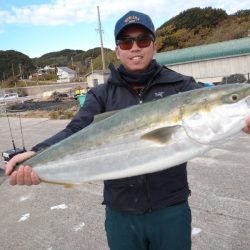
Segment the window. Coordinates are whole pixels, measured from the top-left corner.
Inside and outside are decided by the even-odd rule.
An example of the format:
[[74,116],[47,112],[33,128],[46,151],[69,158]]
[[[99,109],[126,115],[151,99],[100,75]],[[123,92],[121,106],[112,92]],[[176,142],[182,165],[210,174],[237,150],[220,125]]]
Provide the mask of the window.
[[93,86],[97,86],[98,84],[98,79],[93,79]]

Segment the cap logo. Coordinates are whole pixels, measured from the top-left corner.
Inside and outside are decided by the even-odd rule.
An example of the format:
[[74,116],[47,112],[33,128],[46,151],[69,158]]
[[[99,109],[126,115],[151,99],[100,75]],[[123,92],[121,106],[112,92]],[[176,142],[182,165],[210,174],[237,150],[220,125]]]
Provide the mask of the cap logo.
[[136,16],[128,16],[125,20],[124,22],[126,23],[139,22],[140,18]]

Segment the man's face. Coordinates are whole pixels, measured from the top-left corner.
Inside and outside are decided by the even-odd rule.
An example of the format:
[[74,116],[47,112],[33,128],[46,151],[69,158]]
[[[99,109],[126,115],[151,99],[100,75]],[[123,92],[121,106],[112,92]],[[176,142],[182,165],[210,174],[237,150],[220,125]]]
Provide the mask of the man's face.
[[[151,41],[149,46],[144,48],[140,48],[137,44],[138,43],[134,42],[131,48],[126,50],[121,48],[118,44],[116,48],[116,53],[117,59],[119,59],[124,66],[127,71],[130,72],[141,72],[145,71],[151,62],[153,57],[156,52],[156,45],[155,41]],[[119,36],[120,39],[125,38],[134,38],[140,36],[149,36],[151,33],[146,29],[141,26],[130,26],[132,27],[125,28]]]

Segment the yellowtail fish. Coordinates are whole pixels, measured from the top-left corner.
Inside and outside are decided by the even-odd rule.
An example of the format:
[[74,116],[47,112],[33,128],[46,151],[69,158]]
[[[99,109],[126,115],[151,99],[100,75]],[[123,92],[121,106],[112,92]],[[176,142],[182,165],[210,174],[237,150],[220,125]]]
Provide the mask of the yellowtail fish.
[[250,115],[250,84],[232,84],[194,90],[174,95],[144,104],[133,106],[111,114],[107,117],[95,122],[57,144],[53,145],[24,162],[21,164],[32,166],[42,181],[63,184],[79,184],[92,180],[104,180],[121,178],[159,171],[182,163],[202,154],[236,136],[245,125],[246,117]]

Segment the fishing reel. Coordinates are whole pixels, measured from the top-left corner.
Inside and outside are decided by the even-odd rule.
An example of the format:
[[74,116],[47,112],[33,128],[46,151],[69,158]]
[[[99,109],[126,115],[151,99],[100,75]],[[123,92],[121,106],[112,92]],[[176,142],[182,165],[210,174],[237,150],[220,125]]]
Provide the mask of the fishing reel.
[[24,144],[24,140],[23,136],[21,120],[20,113],[19,114],[19,119],[21,135],[23,147],[22,149],[15,146],[15,144],[11,127],[9,117],[7,113],[7,110],[5,110],[7,121],[8,119],[8,124],[10,132],[11,139],[12,141],[13,149],[9,149],[5,151],[2,152],[2,156],[5,163],[6,163],[12,158],[16,155],[22,153],[26,152],[26,150]]
[[15,148],[7,150],[3,152],[2,151],[2,156],[5,163],[6,163],[12,158],[16,155],[22,153],[27,152],[25,151],[27,150],[18,148]]

